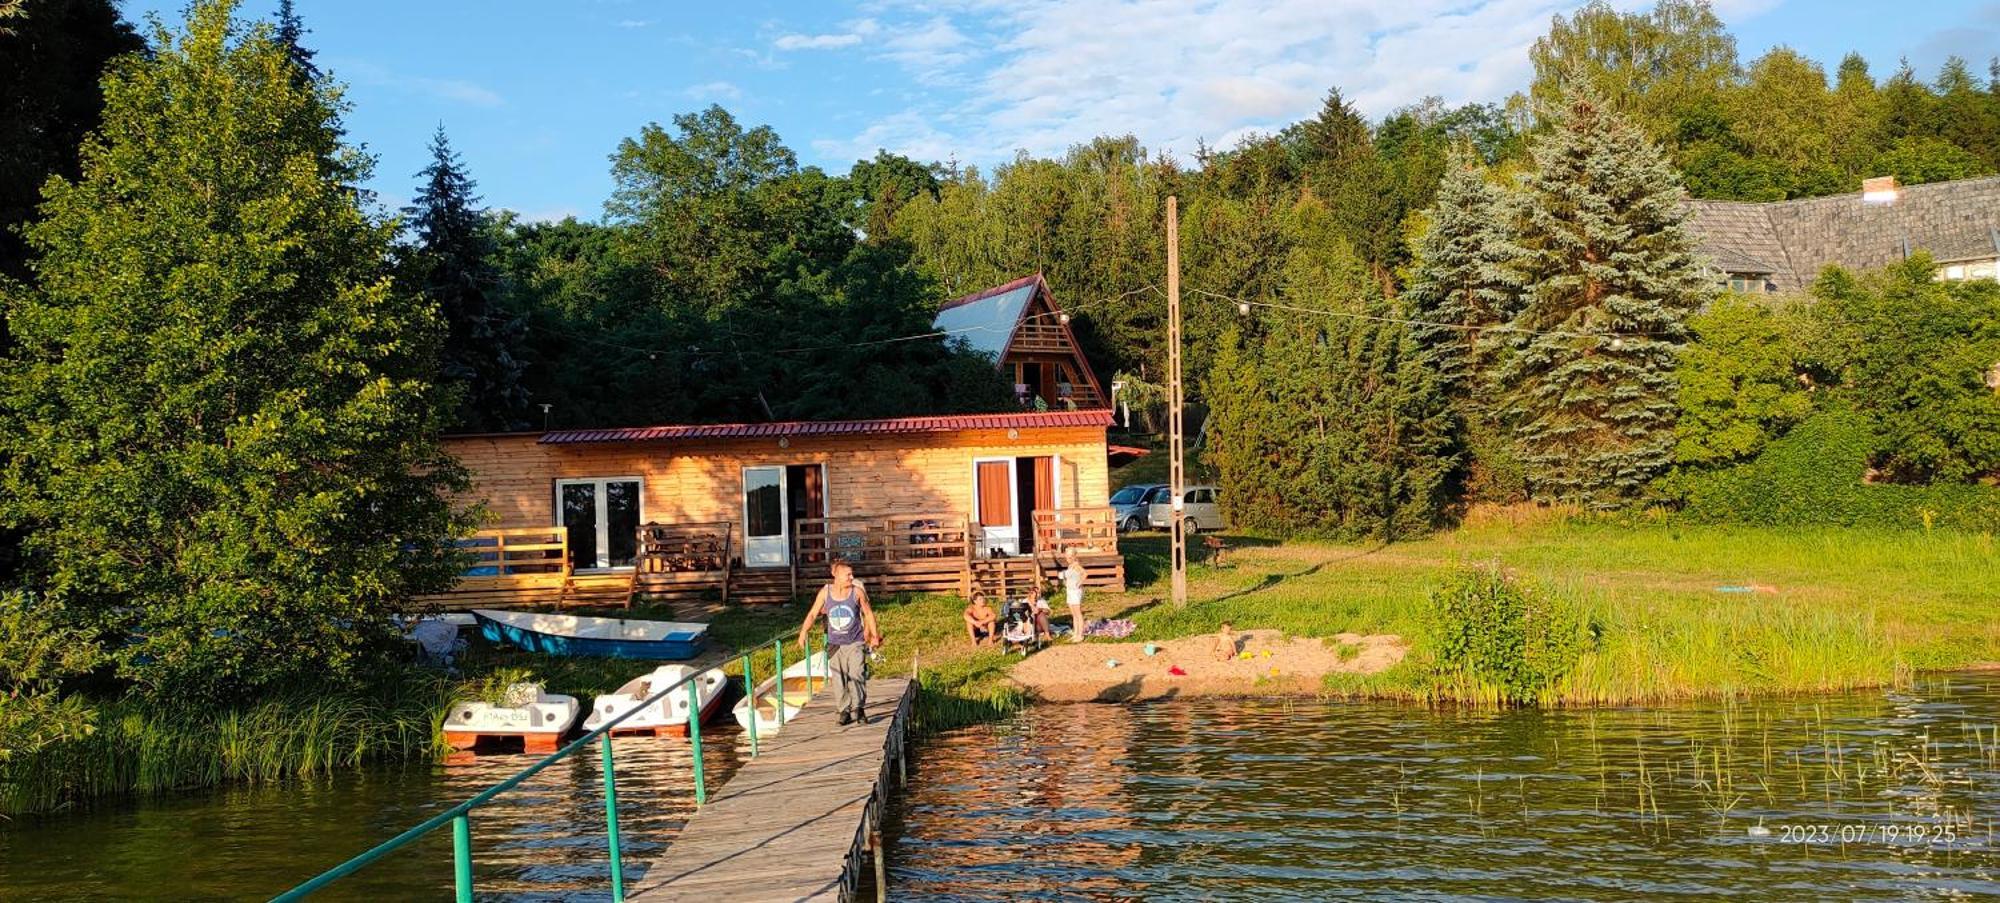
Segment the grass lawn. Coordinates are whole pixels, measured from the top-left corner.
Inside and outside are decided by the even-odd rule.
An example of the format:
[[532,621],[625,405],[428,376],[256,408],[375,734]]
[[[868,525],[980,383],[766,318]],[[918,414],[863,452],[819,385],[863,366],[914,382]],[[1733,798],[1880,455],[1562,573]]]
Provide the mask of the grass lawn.
[[[1597,642],[1566,680],[1544,697],[1553,704],[1617,704],[1731,694],[1811,692],[1890,683],[1913,670],[1959,668],[2000,659],[2000,551],[1988,535],[1836,529],[1795,530],[1546,520],[1538,522],[1487,521],[1421,540],[1384,546],[1263,540],[1235,535],[1223,567],[1196,564],[1190,571],[1190,604],[1177,611],[1167,602],[1166,541],[1155,533],[1124,541],[1132,587],[1126,594],[1091,594],[1089,616],[1134,618],[1140,641],[1211,632],[1225,619],[1241,629],[1276,628],[1296,635],[1324,637],[1341,632],[1401,634],[1413,643],[1408,661],[1380,675],[1331,679],[1328,692],[1439,700],[1478,700],[1479,690],[1441,685],[1430,675],[1423,620],[1427,596],[1440,577],[1455,566],[1496,562],[1579,608],[1596,628]],[[914,660],[936,702],[931,726],[962,723],[1023,702],[1005,675],[1014,658],[967,648],[958,620],[960,601],[947,595],[878,599],[888,673],[908,673]],[[803,616],[802,605],[779,608],[733,609],[714,626],[719,638],[762,638]],[[1718,586],[1773,586],[1778,592],[1727,593]]]

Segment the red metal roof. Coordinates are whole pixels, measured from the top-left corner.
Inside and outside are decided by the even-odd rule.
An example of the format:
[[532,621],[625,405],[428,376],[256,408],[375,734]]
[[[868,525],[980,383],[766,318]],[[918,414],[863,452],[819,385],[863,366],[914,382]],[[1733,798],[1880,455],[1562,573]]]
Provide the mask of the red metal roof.
[[540,444],[565,444],[726,439],[899,434],[1054,427],[1105,427],[1112,424],[1112,412],[1106,409],[1089,410],[933,416],[834,421],[799,421],[737,424],[697,424],[601,429],[560,430],[543,433]]

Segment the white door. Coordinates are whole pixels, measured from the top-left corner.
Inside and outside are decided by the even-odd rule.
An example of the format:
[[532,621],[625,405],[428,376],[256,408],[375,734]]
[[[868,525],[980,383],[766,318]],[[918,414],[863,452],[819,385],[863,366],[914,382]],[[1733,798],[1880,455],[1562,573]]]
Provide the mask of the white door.
[[749,567],[780,567],[790,564],[790,546],[786,469],[782,466],[758,466],[743,468],[744,506],[745,565]]
[[990,554],[996,550],[1007,555],[1019,555],[1021,526],[1018,522],[1016,471],[1015,458],[975,458],[973,470],[973,512],[983,535],[980,554]]

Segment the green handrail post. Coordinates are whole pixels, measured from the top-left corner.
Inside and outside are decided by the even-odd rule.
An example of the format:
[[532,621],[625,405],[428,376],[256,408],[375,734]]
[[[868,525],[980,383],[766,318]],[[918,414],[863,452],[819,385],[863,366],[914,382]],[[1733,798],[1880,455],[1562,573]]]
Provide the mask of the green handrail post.
[[777,693],[776,710],[778,724],[781,728],[785,723],[786,696],[787,690],[784,676],[783,639],[774,640],[776,684]]
[[813,689],[812,644],[812,635],[810,631],[806,634],[806,640],[803,645],[806,694],[809,699],[812,694]]
[[690,712],[688,718],[688,725],[693,765],[693,776],[697,806],[705,805],[706,796],[700,728],[700,703],[698,695],[698,680],[687,683]]
[[[826,637],[822,635],[819,641],[819,651],[822,657],[823,665],[822,685],[830,684],[830,657],[826,643]],[[810,680],[808,680],[808,696],[812,695],[814,688]],[[811,656],[812,651],[808,650],[808,660]]]
[[612,733],[607,731],[600,739],[607,833],[612,899],[621,903],[625,897],[622,867],[622,855],[617,806]]
[[748,706],[749,716],[747,721],[752,757],[757,757],[759,750],[759,745],[757,725],[758,717],[757,703],[755,693],[752,656],[746,653],[742,658],[744,691]]
[[461,814],[453,819],[453,832],[455,895],[456,903],[473,903],[473,885],[469,815]]

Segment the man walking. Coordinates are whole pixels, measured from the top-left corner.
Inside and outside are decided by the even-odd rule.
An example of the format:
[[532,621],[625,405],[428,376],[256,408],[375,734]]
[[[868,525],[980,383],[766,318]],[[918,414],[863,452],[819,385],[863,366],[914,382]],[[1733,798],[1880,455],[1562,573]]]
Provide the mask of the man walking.
[[879,647],[882,641],[865,589],[853,580],[852,567],[847,561],[835,560],[830,567],[831,582],[819,590],[798,634],[798,645],[809,656],[809,634],[823,611],[826,618],[827,669],[832,683],[839,724],[846,725],[858,720],[866,723],[865,711],[868,649]]

